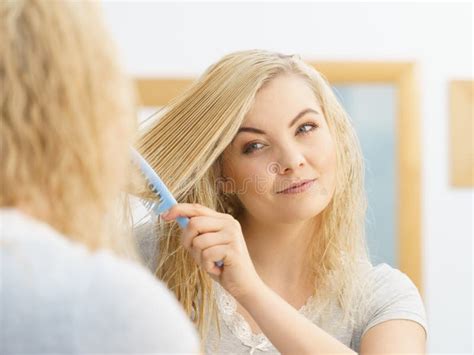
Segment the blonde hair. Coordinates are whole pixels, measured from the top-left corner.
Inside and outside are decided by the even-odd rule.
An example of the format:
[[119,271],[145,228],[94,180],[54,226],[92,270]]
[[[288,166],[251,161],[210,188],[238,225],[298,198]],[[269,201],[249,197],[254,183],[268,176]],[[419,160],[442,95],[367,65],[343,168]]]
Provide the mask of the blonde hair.
[[[345,314],[344,321],[356,322],[358,311],[355,304],[362,283],[360,279],[360,266],[369,264],[364,228],[366,201],[364,190],[364,166],[358,139],[347,115],[342,108],[327,82],[319,73],[296,56],[289,56],[261,50],[251,50],[229,54],[213,65],[185,92],[166,107],[166,111],[155,125],[141,137],[139,148],[150,163],[162,176],[179,202],[198,203],[225,213],[232,213],[236,219],[243,207],[236,196],[227,199],[216,187],[222,171],[222,153],[231,142],[252,105],[258,91],[276,76],[284,74],[294,74],[302,77],[313,91],[322,108],[332,135],[336,141],[337,169],[335,194],[327,207],[322,213],[321,230],[314,236],[308,255],[309,266],[314,282],[314,292],[323,308],[332,299],[337,299]],[[179,230],[174,222],[158,225],[159,248],[157,277],[164,281],[175,294],[190,316],[194,314],[201,338],[205,341],[210,320],[204,315],[212,313],[216,318],[216,304],[214,300],[211,278],[198,266],[179,243]]]
[[[81,242],[91,249],[104,247],[123,252],[131,243],[112,234],[108,217],[120,191],[128,159],[127,149],[135,131],[134,103],[131,83],[124,77],[116,61],[116,56],[96,7],[92,2],[17,0],[0,2],[0,80],[2,84],[1,103],[1,158],[0,167],[1,185],[0,206],[5,207],[25,207],[40,214],[45,211],[44,217],[48,223],[67,237]],[[118,141],[113,135],[119,128],[124,141]]]

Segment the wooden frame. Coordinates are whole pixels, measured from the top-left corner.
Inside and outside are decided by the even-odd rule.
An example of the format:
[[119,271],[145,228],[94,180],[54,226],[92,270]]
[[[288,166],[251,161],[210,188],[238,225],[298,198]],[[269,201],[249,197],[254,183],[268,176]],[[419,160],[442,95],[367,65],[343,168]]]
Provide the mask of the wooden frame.
[[474,119],[473,115],[474,107],[474,80],[455,80],[450,82],[449,86],[450,106],[450,177],[452,186],[465,188],[474,187],[474,156],[473,145]]
[[[421,162],[420,139],[419,97],[415,64],[408,62],[314,62],[310,63],[319,71],[333,84],[380,83],[392,84],[396,88],[398,105],[396,138],[399,143],[397,152],[398,190],[399,194],[397,210],[398,214],[398,237],[399,253],[398,258],[400,270],[408,275],[423,295],[422,282],[422,251],[421,228]],[[192,83],[192,79],[156,78],[158,79],[137,79],[136,82],[142,106],[163,106],[185,89]]]

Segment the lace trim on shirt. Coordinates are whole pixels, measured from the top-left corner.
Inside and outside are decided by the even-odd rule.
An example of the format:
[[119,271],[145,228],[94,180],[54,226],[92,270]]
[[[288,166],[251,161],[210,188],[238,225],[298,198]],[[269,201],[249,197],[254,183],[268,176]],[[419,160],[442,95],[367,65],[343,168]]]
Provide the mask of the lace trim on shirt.
[[[276,350],[270,341],[262,332],[257,334],[253,333],[249,324],[241,314],[237,310],[237,302],[218,282],[213,281],[217,306],[226,325],[237,338],[246,346],[250,347],[250,354],[253,354],[256,349],[263,351]],[[307,318],[314,322],[314,318],[319,312],[316,306],[315,298],[313,294],[307,301],[298,311]]]

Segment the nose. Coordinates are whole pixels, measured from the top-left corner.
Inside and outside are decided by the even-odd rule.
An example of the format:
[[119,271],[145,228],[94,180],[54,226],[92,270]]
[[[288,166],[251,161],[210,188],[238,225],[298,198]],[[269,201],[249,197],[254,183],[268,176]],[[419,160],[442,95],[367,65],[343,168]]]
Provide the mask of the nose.
[[304,166],[305,161],[304,154],[296,147],[287,146],[284,150],[283,148],[279,159],[277,160],[279,169],[278,170],[278,174],[285,174],[289,171],[293,171],[300,167]]

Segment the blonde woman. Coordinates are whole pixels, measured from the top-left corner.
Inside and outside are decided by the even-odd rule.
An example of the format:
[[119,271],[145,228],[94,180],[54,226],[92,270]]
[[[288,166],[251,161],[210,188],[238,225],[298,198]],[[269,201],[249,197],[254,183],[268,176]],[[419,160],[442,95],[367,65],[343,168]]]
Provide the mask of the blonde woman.
[[[197,326],[208,353],[264,353],[277,352],[289,354],[372,353],[424,353],[427,328],[423,304],[415,286],[406,275],[386,264],[371,266],[366,248],[364,232],[365,197],[364,190],[364,170],[360,147],[351,122],[328,85],[318,72],[298,58],[260,50],[252,50],[229,54],[212,66],[181,96],[171,103],[157,122],[142,136],[140,149],[172,190],[180,203],[163,215],[156,231],[159,241],[156,259],[156,274],[175,294]],[[178,215],[191,218],[188,227],[181,233],[174,220]],[[225,264],[221,269],[214,263],[220,260]]]
[[126,181],[129,145],[134,135],[135,121],[131,87],[121,74],[94,5],[87,2],[17,0],[0,2],[0,83],[1,149],[0,172],[1,179],[0,212],[1,225],[0,254],[2,269],[0,291],[0,354],[161,353],[182,352],[189,353],[199,351],[198,337],[191,323],[172,294],[143,267],[129,259],[133,256],[130,240],[115,232],[110,217],[114,201]]

